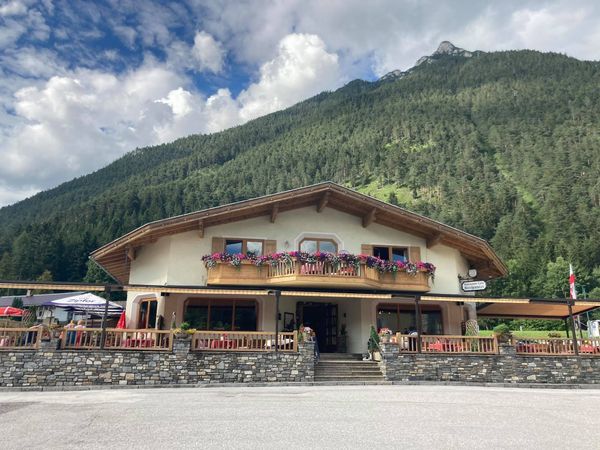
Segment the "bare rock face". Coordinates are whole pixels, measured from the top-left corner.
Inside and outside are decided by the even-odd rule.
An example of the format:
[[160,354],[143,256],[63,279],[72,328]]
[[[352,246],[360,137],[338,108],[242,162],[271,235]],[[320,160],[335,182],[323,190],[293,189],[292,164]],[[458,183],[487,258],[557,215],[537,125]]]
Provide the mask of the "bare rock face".
[[397,70],[388,73],[379,79],[379,81],[390,81],[405,77],[407,75],[416,67],[424,63],[430,64],[446,56],[455,56],[469,58],[481,52],[473,52],[457,47],[448,41],[442,41],[439,45],[435,52],[430,55],[426,55],[418,59],[412,68],[404,72]]

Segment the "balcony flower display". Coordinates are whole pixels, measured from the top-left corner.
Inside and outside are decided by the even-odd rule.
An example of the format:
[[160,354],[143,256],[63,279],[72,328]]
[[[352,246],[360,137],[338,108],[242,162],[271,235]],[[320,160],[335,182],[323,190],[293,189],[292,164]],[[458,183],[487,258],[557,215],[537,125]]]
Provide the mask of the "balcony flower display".
[[381,342],[387,343],[390,342],[391,337],[393,334],[392,330],[386,327],[382,327],[379,331],[379,337],[381,338]]
[[362,264],[369,268],[373,268],[382,274],[403,272],[413,276],[422,271],[433,278],[436,270],[435,266],[429,262],[393,261],[384,260],[374,256],[361,254],[357,255],[345,252],[336,253],[322,252],[309,253],[309,252],[293,251],[289,252],[280,252],[258,256],[252,253],[242,254],[215,253],[203,256],[202,260],[208,269],[214,268],[218,263],[225,263],[239,268],[243,262],[247,261],[259,268],[270,265],[275,266],[281,263],[292,265],[295,260],[305,264],[329,263],[335,266],[348,266],[357,268]]

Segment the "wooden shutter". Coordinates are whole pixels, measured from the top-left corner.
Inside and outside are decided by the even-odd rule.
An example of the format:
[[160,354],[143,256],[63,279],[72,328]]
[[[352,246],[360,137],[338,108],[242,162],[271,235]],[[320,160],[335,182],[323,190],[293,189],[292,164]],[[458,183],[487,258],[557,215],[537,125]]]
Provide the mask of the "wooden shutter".
[[276,240],[265,240],[264,243],[264,247],[263,254],[266,255],[272,254],[277,252],[277,245]]
[[421,261],[421,256],[420,247],[416,246],[412,247],[413,246],[409,247],[409,261],[413,262],[414,263]]
[[216,253],[223,252],[224,250],[224,238],[218,237],[213,237],[212,240],[212,253]]
[[373,255],[373,246],[368,244],[362,244],[361,247],[361,254],[368,255]]

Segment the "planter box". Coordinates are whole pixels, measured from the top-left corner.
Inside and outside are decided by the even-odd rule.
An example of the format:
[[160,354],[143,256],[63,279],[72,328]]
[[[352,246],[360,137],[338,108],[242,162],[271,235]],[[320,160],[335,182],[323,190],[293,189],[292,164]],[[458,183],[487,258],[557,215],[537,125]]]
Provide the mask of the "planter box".
[[262,285],[266,284],[267,274],[267,268],[265,267],[259,268],[248,262],[243,262],[239,267],[235,267],[227,263],[218,263],[215,268],[208,269],[208,284],[235,285]]

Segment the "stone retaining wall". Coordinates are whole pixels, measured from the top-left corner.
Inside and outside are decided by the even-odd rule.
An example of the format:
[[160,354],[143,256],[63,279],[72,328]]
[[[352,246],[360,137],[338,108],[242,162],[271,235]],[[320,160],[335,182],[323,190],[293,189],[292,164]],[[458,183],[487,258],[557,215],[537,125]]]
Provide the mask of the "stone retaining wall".
[[175,339],[173,352],[141,351],[78,351],[42,349],[0,352],[0,387],[86,386],[91,385],[142,385],[253,382],[310,382],[314,380],[314,343],[300,343],[298,353],[234,352],[190,352],[190,341]]
[[500,355],[463,355],[441,354],[399,354],[397,345],[382,344],[382,359],[380,366],[387,381],[421,381],[494,383],[600,384],[600,357],[582,356],[578,357],[558,356],[521,356],[514,354],[514,347],[502,349]]

